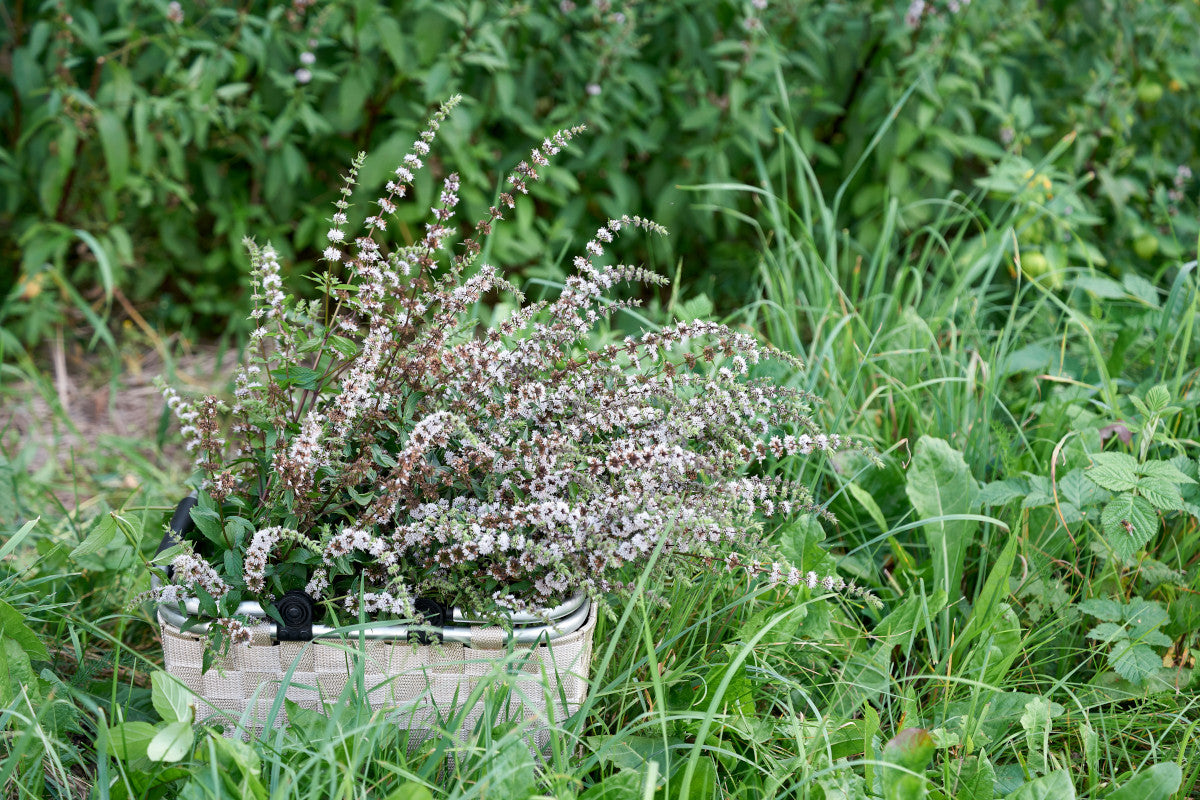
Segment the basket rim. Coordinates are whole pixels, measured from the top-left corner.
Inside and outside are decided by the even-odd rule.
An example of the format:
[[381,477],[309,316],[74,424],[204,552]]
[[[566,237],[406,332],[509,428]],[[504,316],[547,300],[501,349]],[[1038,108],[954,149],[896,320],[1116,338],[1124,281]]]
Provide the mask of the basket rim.
[[[362,636],[371,640],[390,639],[407,640],[411,634],[433,635],[445,642],[468,644],[476,642],[483,631],[500,633],[505,643],[528,644],[555,640],[574,633],[586,624],[591,611],[591,601],[585,594],[580,593],[542,614],[519,613],[507,616],[513,624],[511,632],[486,620],[466,616],[458,607],[454,608],[454,624],[443,626],[420,625],[389,620],[381,620],[338,627],[312,625],[312,639],[322,639]],[[212,620],[203,619],[188,626],[189,617],[194,620],[198,614],[199,600],[187,597],[180,605],[159,603],[156,610],[162,622],[187,633],[205,634],[209,632]],[[261,621],[253,627],[255,632],[276,640],[279,626],[268,616],[259,603],[248,601],[240,604],[237,612]]]

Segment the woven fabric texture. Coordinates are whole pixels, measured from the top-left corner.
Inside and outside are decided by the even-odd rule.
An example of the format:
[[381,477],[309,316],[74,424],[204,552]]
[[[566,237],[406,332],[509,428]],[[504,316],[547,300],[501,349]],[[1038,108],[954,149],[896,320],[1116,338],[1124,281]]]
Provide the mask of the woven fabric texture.
[[[207,673],[202,671],[204,640],[170,625],[159,616],[165,668],[201,698],[197,715],[199,720],[241,720],[248,731],[286,724],[282,702],[276,715],[271,713],[280,689],[303,709],[321,710],[325,704],[338,702],[361,661],[363,677],[361,687],[374,709],[395,710],[400,721],[421,739],[466,705],[471,694],[482,683],[488,692],[509,692],[506,705],[492,704],[498,718],[491,723],[523,721],[535,748],[544,750],[549,741],[549,729],[578,709],[586,697],[597,611],[593,603],[586,623],[576,631],[545,644],[507,646],[501,628],[479,629],[470,646],[454,643],[421,645],[400,641],[317,640],[312,642],[274,642],[258,631],[249,646],[231,648],[226,656],[217,658]],[[456,733],[464,741],[486,712],[481,698],[467,713]]]

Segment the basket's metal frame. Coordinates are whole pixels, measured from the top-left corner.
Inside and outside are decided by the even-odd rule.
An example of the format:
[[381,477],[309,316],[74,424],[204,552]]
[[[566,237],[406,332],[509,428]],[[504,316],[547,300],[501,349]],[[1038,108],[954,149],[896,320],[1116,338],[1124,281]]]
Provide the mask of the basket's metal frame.
[[[410,635],[431,635],[444,641],[471,645],[473,628],[496,623],[466,616],[457,606],[453,611],[455,626],[434,626],[383,622],[344,626],[335,628],[323,625],[312,625],[313,639],[345,638],[388,639],[407,640]],[[554,640],[575,632],[586,623],[590,609],[590,599],[581,594],[548,611],[544,615],[514,614],[510,616],[513,626],[511,633],[506,632],[505,640],[518,644],[532,644]],[[212,622],[202,620],[187,627],[188,618],[195,620],[199,612],[199,600],[187,597],[181,605],[159,604],[158,611],[164,622],[189,633],[208,634]],[[236,614],[260,620],[264,633],[277,640],[278,626],[258,603],[249,601],[239,604]],[[151,585],[159,584],[156,575]]]

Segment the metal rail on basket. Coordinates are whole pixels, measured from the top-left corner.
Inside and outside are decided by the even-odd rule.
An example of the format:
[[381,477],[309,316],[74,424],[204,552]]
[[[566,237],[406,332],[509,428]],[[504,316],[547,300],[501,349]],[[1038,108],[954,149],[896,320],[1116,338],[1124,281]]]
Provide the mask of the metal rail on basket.
[[[404,625],[373,623],[335,628],[323,625],[312,625],[312,638],[354,638],[360,635],[367,639],[395,639],[406,640],[410,635],[433,634],[443,641],[471,645],[473,628],[490,624],[487,620],[469,619],[460,609],[454,608],[454,621],[463,624],[450,626]],[[574,632],[584,625],[590,611],[590,601],[585,595],[577,595],[561,605],[548,611],[545,615],[513,614],[514,629],[506,635],[506,640],[521,644],[532,644],[546,640],[551,641]],[[160,604],[158,610],[165,623],[182,629],[190,615],[194,619],[199,612],[199,602],[194,598],[187,598],[182,605],[186,614],[180,613],[178,605]],[[277,640],[278,624],[268,617],[259,603],[248,601],[240,604],[236,613],[262,620],[263,632]],[[187,629],[189,633],[208,634],[211,622],[201,620]],[[158,578],[153,577],[152,585],[158,585]],[[531,622],[544,622],[540,625],[530,625]]]

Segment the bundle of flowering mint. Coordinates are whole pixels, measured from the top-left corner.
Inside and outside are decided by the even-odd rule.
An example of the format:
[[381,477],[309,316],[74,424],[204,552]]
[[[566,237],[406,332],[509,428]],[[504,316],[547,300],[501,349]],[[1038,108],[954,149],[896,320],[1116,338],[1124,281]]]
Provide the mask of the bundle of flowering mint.
[[[154,592],[160,603],[195,595],[219,639],[249,640],[237,603],[252,597],[265,605],[288,591],[304,590],[328,613],[416,619],[415,599],[422,596],[490,618],[552,606],[576,592],[602,599],[629,590],[629,570],[652,559],[664,576],[704,569],[743,569],[770,582],[865,594],[834,575],[805,574],[782,561],[763,535],[763,519],[822,511],[800,484],[754,473],[763,462],[855,447],[848,438],[819,431],[809,415],[811,396],[748,375],[763,357],[796,362],[744,333],[704,320],[675,324],[598,347],[588,347],[597,326],[629,302],[605,298],[617,283],[664,281],[644,268],[610,263],[607,246],[633,229],[660,235],[662,227],[638,217],[613,218],[587,241],[557,298],[527,303],[498,267],[481,261],[484,242],[546,165],[583,129],[559,130],[517,166],[487,216],[466,226],[457,219],[459,178],[446,174],[421,237],[408,244],[389,244],[387,224],[410,187],[456,97],[435,113],[357,232],[349,230],[348,209],[363,155],[354,160],[331,221],[319,299],[303,302],[283,292],[277,251],[250,243],[256,327],[229,406],[212,397],[193,402],[165,389],[201,475],[192,533],[174,556],[170,581]],[[516,298],[516,311],[486,328],[472,310],[503,291]]]

